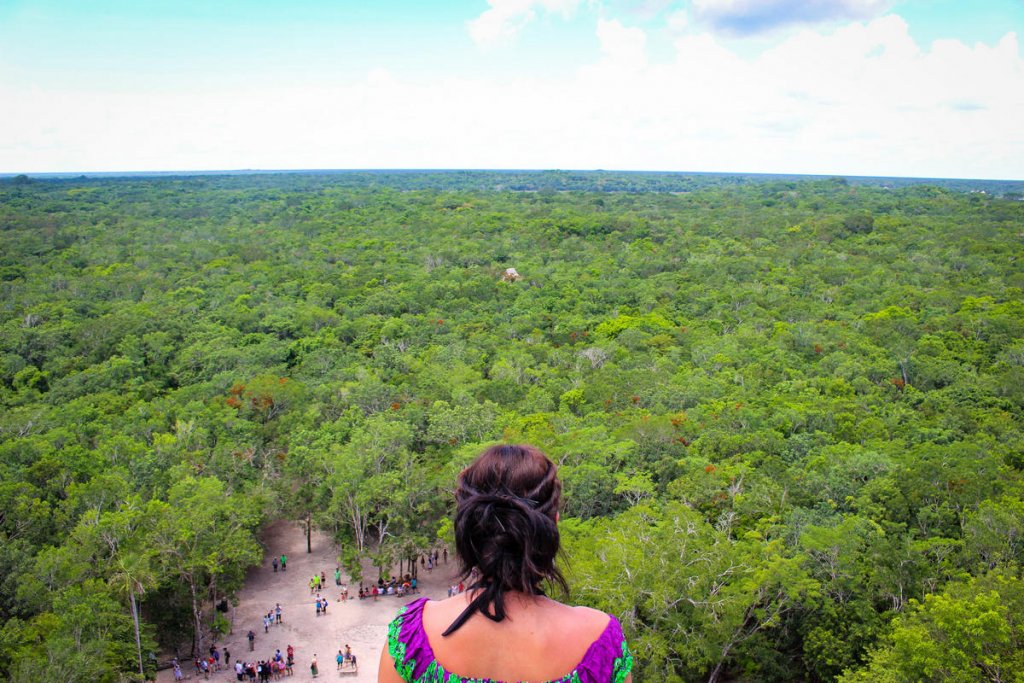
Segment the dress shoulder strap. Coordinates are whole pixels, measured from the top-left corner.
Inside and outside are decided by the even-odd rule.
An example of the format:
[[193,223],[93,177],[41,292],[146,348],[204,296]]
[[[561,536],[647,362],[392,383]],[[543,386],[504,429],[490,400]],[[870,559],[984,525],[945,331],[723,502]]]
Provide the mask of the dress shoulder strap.
[[422,609],[428,598],[420,598],[402,607],[396,616],[390,623],[388,629],[388,652],[393,661],[397,672],[404,682],[412,683],[433,660],[433,655],[422,627]]
[[633,668],[633,658],[619,622],[614,615],[609,615],[610,621],[603,633],[590,647],[577,669],[581,683],[623,683]]

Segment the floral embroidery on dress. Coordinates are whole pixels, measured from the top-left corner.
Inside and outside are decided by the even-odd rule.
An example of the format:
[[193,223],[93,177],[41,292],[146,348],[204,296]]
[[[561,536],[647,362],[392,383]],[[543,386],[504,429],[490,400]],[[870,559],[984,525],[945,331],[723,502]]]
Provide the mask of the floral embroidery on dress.
[[404,680],[411,680],[416,660],[410,659],[406,662],[407,645],[400,638],[401,627],[403,622],[403,617],[409,606],[403,606],[396,617],[390,623],[388,629],[388,649],[390,656],[393,658],[397,674]]
[[613,683],[623,683],[633,668],[633,657],[630,651],[626,640],[624,638],[621,644],[622,652],[622,657],[616,658],[614,662],[613,671]]

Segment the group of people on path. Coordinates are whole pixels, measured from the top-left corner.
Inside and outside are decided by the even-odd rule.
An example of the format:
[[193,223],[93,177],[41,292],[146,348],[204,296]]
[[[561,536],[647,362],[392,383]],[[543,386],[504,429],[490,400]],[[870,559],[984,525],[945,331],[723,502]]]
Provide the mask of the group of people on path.
[[342,651],[340,648],[336,657],[337,666],[337,670],[341,671],[347,667],[349,667],[354,670],[357,665],[357,658],[352,652],[350,647],[347,643]]
[[268,659],[249,662],[237,661],[234,668],[237,681],[243,681],[247,679],[251,683],[259,679],[260,683],[265,683],[271,679],[278,680],[284,676],[290,676],[294,674],[294,648],[290,643],[286,649],[286,654],[282,655],[281,650],[277,649],[274,655]]
[[[237,660],[231,665],[231,655],[226,646],[220,650],[211,645],[209,657],[200,657],[195,660],[196,674],[209,678],[210,674],[224,670],[235,672],[237,681],[254,683],[280,679],[294,674],[295,648],[289,643],[283,655],[279,648],[270,658],[251,661]],[[389,595],[402,596],[418,592],[417,578],[407,573],[402,580],[393,578],[387,581],[379,577],[377,584],[365,588],[360,584],[359,599]],[[311,577],[309,582],[310,594],[315,594],[316,616],[326,615],[329,599],[321,596],[320,592],[326,589],[327,574],[322,571]],[[343,649],[339,649],[336,658],[338,672],[357,669],[357,658],[348,643]],[[272,626],[283,624],[283,612],[280,602],[276,606],[262,617],[265,634],[269,633]],[[334,574],[335,584],[339,591],[339,603],[349,599],[348,585],[343,582],[340,567],[336,567]],[[279,558],[274,556],[271,562],[274,573],[287,571],[288,557],[282,553]],[[429,572],[438,564],[439,554],[435,551],[419,559],[421,563]],[[172,663],[175,681],[184,681],[184,675],[176,658]],[[310,661],[310,673],[315,679],[319,674],[319,665],[315,653]],[[247,634],[250,653],[255,651],[256,631],[250,629]],[[444,548],[443,558],[446,563],[448,551]]]
[[[268,612],[263,618],[265,633],[269,633],[270,627],[274,625],[280,625],[283,623],[282,618],[282,609],[280,603],[277,603],[274,609]],[[252,651],[254,638],[250,638],[250,651]],[[250,630],[250,634],[254,635]]]
[[419,592],[418,583],[416,578],[406,573],[406,576],[401,580],[395,578],[385,581],[383,577],[379,578],[377,584],[367,588],[360,586],[358,595],[359,599],[364,599],[371,598],[375,601],[381,596],[395,596],[402,597],[410,594]]
[[[220,651],[217,647],[211,645],[208,656],[201,656],[196,658],[193,663],[194,664],[196,676],[201,675],[208,679],[211,672],[215,673],[221,670],[221,663],[222,659],[225,667],[230,666],[231,653],[226,646]],[[180,681],[184,680],[184,674],[181,668],[180,662],[175,657],[172,661],[172,667],[175,681]]]
[[[433,568],[439,565],[439,552],[435,549],[427,554],[425,557],[421,555],[420,560],[421,567],[424,567],[428,572],[432,572]],[[443,560],[446,565],[448,562],[448,552],[447,548],[443,548]]]

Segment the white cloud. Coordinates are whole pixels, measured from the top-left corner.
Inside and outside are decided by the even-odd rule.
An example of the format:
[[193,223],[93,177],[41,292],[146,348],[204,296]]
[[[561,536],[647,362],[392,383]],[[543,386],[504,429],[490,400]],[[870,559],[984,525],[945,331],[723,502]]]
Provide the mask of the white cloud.
[[685,10],[677,10],[669,14],[666,22],[670,31],[677,33],[686,29],[689,24],[689,16]]
[[641,68],[647,61],[645,50],[646,40],[646,34],[642,29],[624,26],[617,20],[607,20],[599,19],[596,32],[602,53],[607,61],[616,66],[631,69]]
[[752,58],[738,54],[711,33],[678,35],[670,59],[655,59],[647,52],[645,32],[609,18],[595,24],[602,57],[571,76],[536,75],[503,81],[445,78],[410,80],[399,71],[374,70],[356,83],[149,93],[41,90],[0,83],[3,124],[0,134],[0,172],[235,168],[587,168],[1024,178],[1024,131],[1018,122],[1024,107],[1024,66],[1016,34],[1008,33],[995,45],[942,41],[924,47],[914,42],[901,18],[888,16],[826,32],[805,28]]
[[559,14],[564,17],[569,17],[579,4],[580,0],[488,0],[489,8],[474,19],[467,22],[467,28],[473,40],[478,46],[487,49],[511,42],[526,25],[536,19],[538,8],[550,14]]

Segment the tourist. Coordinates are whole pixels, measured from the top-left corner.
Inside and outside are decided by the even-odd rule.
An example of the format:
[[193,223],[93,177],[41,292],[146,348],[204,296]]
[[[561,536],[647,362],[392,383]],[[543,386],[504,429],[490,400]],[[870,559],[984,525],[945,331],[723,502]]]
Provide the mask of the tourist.
[[173,659],[172,662],[174,679],[176,682],[184,680],[184,676],[179,663],[177,659]]
[[317,657],[315,653],[310,665],[310,669],[312,677],[315,678],[318,676],[318,668]]
[[275,612],[275,620],[277,624],[282,624],[282,609],[280,603],[276,603]]
[[272,559],[272,562],[273,572],[276,573],[278,572],[278,560],[276,556]]
[[487,449],[459,475],[456,488],[455,549],[465,579],[471,576],[471,568],[478,569],[466,592],[438,602],[423,597],[404,606],[389,628],[377,683],[410,683],[438,666],[438,659],[445,661],[445,678],[464,680],[459,672],[471,673],[474,679],[517,681],[563,680],[570,671],[577,683],[630,683],[633,660],[616,617],[592,609],[567,606],[544,596],[542,586],[547,583],[569,590],[555,563],[559,548],[558,522],[561,487],[554,464],[535,447],[500,444]]
[[248,632],[247,637],[249,644],[249,650],[250,652],[254,651],[254,645],[255,635],[254,631],[250,629]]
[[282,554],[280,559],[281,571],[286,571],[286,568],[287,558],[285,554]]
[[343,663],[345,660],[342,650],[339,649],[336,656],[337,670],[341,671]]
[[336,586],[341,586],[341,576],[340,567],[336,567],[335,573],[334,574],[335,578]]
[[227,646],[223,646],[223,655],[225,667],[230,667],[230,659],[231,655],[229,649],[228,651]]

